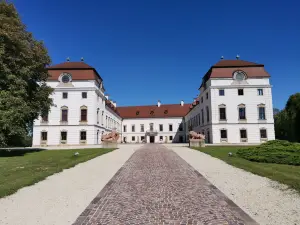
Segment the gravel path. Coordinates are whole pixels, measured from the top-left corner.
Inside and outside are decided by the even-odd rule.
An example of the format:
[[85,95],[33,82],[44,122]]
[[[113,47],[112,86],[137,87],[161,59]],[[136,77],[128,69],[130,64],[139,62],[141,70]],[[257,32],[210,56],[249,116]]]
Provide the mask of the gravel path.
[[31,186],[23,188],[14,194],[5,198],[0,199],[0,225],[63,225],[72,224],[78,216],[86,207],[91,201],[122,166],[139,146],[129,145],[123,146],[119,149],[107,154],[102,155],[87,162],[79,164],[74,167],[57,174],[50,176],[45,180]]
[[198,171],[214,185],[260,224],[265,225],[300,225],[300,196],[291,190],[287,190],[286,186],[273,181],[267,178],[261,177],[229,165],[222,161],[200,152],[184,147],[170,147],[180,156]]
[[155,224],[186,225],[254,225],[258,224],[254,221],[231,201],[175,153],[171,150],[161,145],[153,144],[147,144],[137,151],[131,157],[83,212],[74,224],[79,225],[90,225],[103,224],[120,225],[127,224],[134,225],[147,224],[151,225]]

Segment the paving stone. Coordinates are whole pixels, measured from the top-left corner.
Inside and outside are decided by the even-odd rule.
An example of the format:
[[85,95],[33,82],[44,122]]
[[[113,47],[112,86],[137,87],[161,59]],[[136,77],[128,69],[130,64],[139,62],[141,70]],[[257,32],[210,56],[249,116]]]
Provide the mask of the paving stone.
[[258,224],[246,214],[209,182],[199,173],[175,153],[162,145],[154,144],[146,144],[134,153],[131,157],[115,175],[78,218],[74,224],[78,225],[110,224],[114,225],[121,224],[129,224],[133,225],[148,224],[165,224],[206,225],[223,225],[227,224],[238,225],[254,225]]

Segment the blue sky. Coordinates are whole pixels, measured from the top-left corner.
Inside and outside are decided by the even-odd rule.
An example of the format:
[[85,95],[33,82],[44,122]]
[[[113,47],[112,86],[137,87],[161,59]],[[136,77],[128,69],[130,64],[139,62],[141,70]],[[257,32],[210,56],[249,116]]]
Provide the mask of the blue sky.
[[163,103],[179,103],[182,98],[186,102],[190,102],[197,96],[202,77],[211,65],[215,63],[223,56],[227,59],[234,59],[238,53],[241,59],[265,64],[266,69],[272,76],[271,80],[273,87],[273,103],[275,107],[283,108],[289,96],[300,90],[300,15],[299,11],[300,3],[294,0],[278,1],[240,1],[234,0],[230,1],[170,0],[114,0],[110,1],[90,0],[26,0],[14,0],[16,7],[28,29],[36,38],[44,41],[54,64],[62,62],[68,57],[73,61],[79,61],[82,56],[87,63],[95,67],[104,79],[105,86],[112,99],[117,101],[117,105],[134,105],[155,104],[159,98]]

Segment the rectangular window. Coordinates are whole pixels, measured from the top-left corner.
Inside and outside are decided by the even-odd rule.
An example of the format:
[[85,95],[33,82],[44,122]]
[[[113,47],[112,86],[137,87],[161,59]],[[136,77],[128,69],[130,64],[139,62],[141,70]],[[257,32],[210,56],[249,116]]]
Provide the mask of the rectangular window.
[[81,121],[87,121],[87,109],[81,109]]
[[172,141],[173,140],[173,136],[169,136],[169,140]]
[[244,95],[244,90],[242,89],[238,89],[238,95],[240,96]]
[[132,136],[132,141],[135,141],[135,136]]
[[203,97],[201,97],[201,103],[203,103]]
[[227,130],[220,130],[221,139],[227,139]]
[[46,131],[42,131],[41,134],[41,140],[43,141],[47,141],[47,132]]
[[262,96],[263,94],[263,89],[257,89],[258,93],[258,95]]
[[206,99],[208,99],[208,91],[206,94]]
[[68,109],[62,109],[62,121],[67,122],[68,120]]
[[183,131],[183,124],[181,122],[179,125],[179,131]]
[[81,131],[80,134],[80,139],[81,141],[85,141],[86,139],[86,131]]
[[265,120],[265,107],[259,107],[259,119],[261,120]]
[[159,127],[159,131],[163,131],[163,124],[160,124]]
[[204,123],[204,113],[203,109],[201,109],[202,123],[203,125]]
[[153,131],[154,127],[153,129],[153,123],[150,123],[150,131]]
[[267,138],[267,130],[265,129],[260,129],[260,138],[265,139]]
[[144,124],[141,124],[140,127],[140,131],[143,132],[144,132]]
[[63,92],[62,94],[62,98],[65,99],[69,98],[68,97],[68,93],[67,92]]
[[163,136],[161,136],[159,137],[160,141],[163,141]]
[[173,131],[173,125],[171,124],[169,124],[169,131]]
[[145,138],[145,136],[141,136],[141,140],[142,142]]
[[239,110],[239,119],[241,120],[245,120],[246,118],[246,112],[244,107],[240,107]]
[[225,90],[223,89],[219,89],[219,96],[225,96]]
[[221,120],[226,120],[226,108],[219,108],[220,121]]
[[132,132],[135,132],[135,125],[132,125]]
[[123,132],[127,132],[127,126],[125,125],[123,125]]
[[62,141],[66,141],[67,139],[67,132],[66,131],[62,131],[61,134],[61,139]]
[[208,123],[209,121],[209,109],[210,108],[206,107],[207,121]]
[[87,98],[87,92],[82,92],[82,98]]
[[241,139],[246,139],[247,137],[247,131],[245,130],[240,130],[240,135]]

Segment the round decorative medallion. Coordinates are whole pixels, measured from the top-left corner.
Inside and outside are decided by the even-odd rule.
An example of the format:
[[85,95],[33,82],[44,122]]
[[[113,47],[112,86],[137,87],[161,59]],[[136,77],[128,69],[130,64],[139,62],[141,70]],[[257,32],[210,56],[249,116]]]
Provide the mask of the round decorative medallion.
[[64,83],[68,83],[71,82],[72,79],[71,74],[67,73],[62,73],[60,76],[60,81]]
[[243,71],[235,71],[233,75],[234,79],[240,81],[247,79],[246,78],[246,73]]

